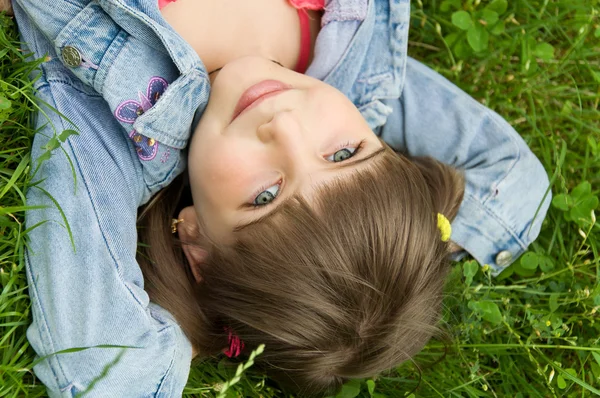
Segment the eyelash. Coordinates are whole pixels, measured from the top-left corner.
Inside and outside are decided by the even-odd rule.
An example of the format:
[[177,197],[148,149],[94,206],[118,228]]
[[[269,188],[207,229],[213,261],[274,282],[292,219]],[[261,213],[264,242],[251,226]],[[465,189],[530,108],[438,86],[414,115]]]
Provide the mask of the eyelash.
[[364,145],[365,141],[364,139],[359,142],[346,142],[346,143],[339,146],[329,154],[325,157],[328,157],[336,153],[336,152],[345,148],[354,146],[355,150],[352,155],[349,159],[353,157],[360,152],[360,151]]
[[[255,198],[261,193],[274,185],[275,185],[279,184],[280,186],[279,190],[282,190],[283,184],[283,179],[279,179],[277,182],[273,183],[266,184],[253,193],[252,197]],[[250,208],[255,210],[259,208],[264,208],[270,205],[272,202],[266,205],[256,205],[252,203],[248,203],[246,206]],[[279,191],[278,191],[277,197],[279,195]]]
[[[325,157],[328,157],[334,154],[338,151],[345,148],[350,147],[355,145],[355,150],[350,158],[346,159],[346,161],[357,155],[361,150],[365,143],[364,139],[357,143],[355,142],[347,142],[339,146],[329,154]],[[279,179],[275,184],[271,183],[264,185],[254,193],[252,197],[255,198],[261,193],[274,185],[281,184],[276,199],[279,195],[279,191],[281,191],[283,187],[283,180]],[[245,205],[253,210],[257,210],[259,208],[263,208],[270,206],[273,202],[268,203],[270,204],[264,205],[256,205],[252,203]]]

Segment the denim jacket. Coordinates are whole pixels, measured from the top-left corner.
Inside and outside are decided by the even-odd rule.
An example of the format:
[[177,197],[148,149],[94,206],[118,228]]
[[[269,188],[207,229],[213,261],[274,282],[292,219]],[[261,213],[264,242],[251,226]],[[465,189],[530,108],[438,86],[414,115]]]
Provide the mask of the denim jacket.
[[[155,0],[38,0],[13,0],[22,40],[37,57],[47,54],[52,58],[41,66],[42,75],[35,84],[42,111],[38,113],[32,157],[36,160],[53,134],[76,126],[80,134],[71,136],[38,170],[39,183],[27,192],[28,205],[45,207],[27,212],[26,225],[32,228],[26,260],[34,318],[26,336],[42,360],[33,368],[52,396],[72,397],[93,385],[92,396],[180,396],[188,377],[192,348],[171,314],[149,301],[136,258],[136,209],[185,169],[184,149],[211,93],[206,69],[191,47],[162,19]],[[464,170],[466,181],[465,197],[453,225],[453,240],[483,264],[488,264],[497,272],[517,258],[537,236],[551,196],[541,202],[549,183],[545,170],[520,137],[500,116],[478,103],[434,71],[407,57],[409,0],[371,0],[362,8],[351,8],[359,2],[332,0],[327,4],[338,12],[331,13],[324,27],[333,32],[355,25],[349,45],[323,80],[342,91],[354,102],[375,132],[396,149],[415,155],[428,155]],[[47,108],[56,108],[64,117]]]

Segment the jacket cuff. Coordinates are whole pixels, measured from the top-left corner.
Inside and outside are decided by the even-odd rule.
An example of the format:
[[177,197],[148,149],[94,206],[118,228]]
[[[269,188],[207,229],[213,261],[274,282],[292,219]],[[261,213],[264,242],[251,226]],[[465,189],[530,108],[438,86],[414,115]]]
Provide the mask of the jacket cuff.
[[60,32],[54,41],[56,54],[60,57],[64,65],[70,69],[83,83],[95,88],[97,92],[101,93],[104,78],[107,71],[117,55],[128,35],[106,14],[98,4],[90,3],[79,12]]
[[[518,230],[510,226],[497,214],[490,209],[493,205],[492,203],[483,204],[471,195],[465,195],[458,214],[452,223],[452,240],[464,249],[482,265],[490,265],[493,275],[497,275],[515,261],[524,253],[531,242],[538,236],[551,195],[547,196],[538,214],[534,219],[527,222]],[[454,259],[462,258],[456,255]]]

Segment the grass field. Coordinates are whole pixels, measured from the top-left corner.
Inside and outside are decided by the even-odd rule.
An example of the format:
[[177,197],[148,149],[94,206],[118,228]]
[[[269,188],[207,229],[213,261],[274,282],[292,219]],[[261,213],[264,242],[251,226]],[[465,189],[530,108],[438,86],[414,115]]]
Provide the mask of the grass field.
[[[443,1],[413,1],[410,54],[439,71],[483,103],[500,113],[519,131],[543,163],[552,181],[553,202],[540,236],[527,254],[497,278],[492,278],[487,270],[470,261],[455,265],[448,285],[443,328],[447,331],[448,339],[431,341],[415,360],[375,379],[352,382],[345,386],[339,397],[450,397],[582,397],[600,395],[600,264],[599,247],[600,225],[593,214],[600,189],[600,0],[512,0],[476,1],[447,0]],[[23,260],[26,233],[23,224],[26,191],[32,166],[28,155],[33,136],[29,114],[35,109],[31,85],[26,76],[40,61],[27,61],[18,49],[15,21],[0,15],[0,397],[45,396],[45,389],[33,375],[34,354],[24,335],[31,318]],[[225,391],[223,383],[232,377],[237,369],[223,361],[202,363],[193,368],[184,394],[192,396],[222,396],[267,397],[283,396],[275,386],[258,374],[249,374]]]

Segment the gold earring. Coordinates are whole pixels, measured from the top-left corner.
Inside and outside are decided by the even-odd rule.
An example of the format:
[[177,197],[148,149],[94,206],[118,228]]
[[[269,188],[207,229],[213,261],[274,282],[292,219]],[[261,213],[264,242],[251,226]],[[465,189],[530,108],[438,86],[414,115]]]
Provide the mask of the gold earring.
[[171,231],[173,234],[177,232],[177,224],[184,222],[184,219],[172,219],[171,227]]

